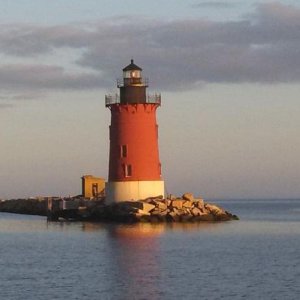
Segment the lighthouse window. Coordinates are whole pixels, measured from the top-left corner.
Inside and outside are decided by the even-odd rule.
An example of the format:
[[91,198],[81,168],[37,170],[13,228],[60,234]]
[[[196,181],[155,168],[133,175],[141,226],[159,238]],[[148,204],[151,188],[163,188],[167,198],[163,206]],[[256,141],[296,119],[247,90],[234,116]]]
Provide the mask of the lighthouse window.
[[132,176],[132,166],[130,165],[124,165],[124,175],[125,177],[129,177]]
[[138,78],[140,74],[140,72],[138,71],[132,71],[131,73],[131,77],[134,78]]
[[120,148],[120,154],[121,158],[123,158],[127,157],[127,145],[121,145]]

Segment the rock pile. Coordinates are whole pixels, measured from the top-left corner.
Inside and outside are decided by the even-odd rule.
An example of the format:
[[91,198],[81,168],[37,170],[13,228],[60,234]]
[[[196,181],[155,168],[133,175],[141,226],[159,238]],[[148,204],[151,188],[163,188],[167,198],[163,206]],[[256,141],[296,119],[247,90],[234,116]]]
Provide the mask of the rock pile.
[[40,199],[20,199],[4,200],[0,200],[0,212],[5,212],[21,214],[40,215],[45,216],[46,214],[46,202],[44,198]]
[[113,204],[105,204],[104,198],[93,201],[81,197],[63,198],[52,197],[54,210],[49,215],[49,209],[47,212],[47,205],[48,197],[37,199],[26,199],[0,200],[0,211],[4,212],[39,215],[50,216],[52,221],[60,219],[79,221],[96,221],[139,222],[207,222],[237,220],[238,217],[213,204],[204,202],[202,198],[196,198],[190,193],[185,193],[182,197],[178,197],[171,195],[165,199],[162,197],[153,197],[138,201],[126,201]]
[[140,201],[126,201],[110,205],[102,208],[102,212],[99,211],[103,218],[119,221],[146,222],[183,222],[220,221],[237,220],[238,217],[213,204],[205,203],[203,199],[196,198],[190,193],[186,193],[180,198],[172,196],[166,199],[159,197],[148,198]]

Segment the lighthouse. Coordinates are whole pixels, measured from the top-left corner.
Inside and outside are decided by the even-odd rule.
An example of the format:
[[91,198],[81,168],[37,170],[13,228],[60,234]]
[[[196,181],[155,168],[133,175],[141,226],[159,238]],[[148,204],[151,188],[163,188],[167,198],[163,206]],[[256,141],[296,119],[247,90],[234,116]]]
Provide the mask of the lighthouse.
[[131,63],[123,69],[123,78],[117,81],[117,86],[119,89],[119,94],[105,96],[105,106],[111,110],[111,123],[109,127],[110,150],[109,153],[109,168],[108,181],[106,185],[106,202],[109,203],[132,200],[141,200],[149,197],[164,196],[164,184],[161,173],[161,164],[159,159],[158,136],[158,127],[156,119],[156,110],[161,104],[161,98],[160,94],[148,95],[146,91],[149,81],[142,78],[142,69],[131,60]]

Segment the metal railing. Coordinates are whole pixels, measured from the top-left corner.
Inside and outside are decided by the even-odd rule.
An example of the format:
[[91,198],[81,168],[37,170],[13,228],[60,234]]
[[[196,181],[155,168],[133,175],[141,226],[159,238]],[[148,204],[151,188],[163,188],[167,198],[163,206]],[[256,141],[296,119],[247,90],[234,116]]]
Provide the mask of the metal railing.
[[146,99],[147,103],[152,103],[161,105],[161,94],[159,93],[154,93],[156,94],[149,95],[148,94]]
[[[151,104],[156,104],[161,105],[161,95],[160,93],[157,93],[153,94],[148,94],[146,97],[146,102],[144,103]],[[109,106],[113,104],[119,104],[120,102],[120,96],[117,94],[113,94],[115,95],[105,95],[105,106]]]
[[118,94],[113,94],[115,95],[105,95],[105,106],[110,106],[108,105],[120,103],[120,98]]

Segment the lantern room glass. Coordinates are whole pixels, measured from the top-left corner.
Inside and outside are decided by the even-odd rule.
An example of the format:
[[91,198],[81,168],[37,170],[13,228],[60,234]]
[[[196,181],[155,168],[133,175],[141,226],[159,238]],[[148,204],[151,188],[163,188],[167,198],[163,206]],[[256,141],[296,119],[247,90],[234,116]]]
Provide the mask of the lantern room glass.
[[127,79],[132,78],[141,78],[141,71],[137,70],[130,70],[128,71],[124,71],[123,74],[123,78]]

